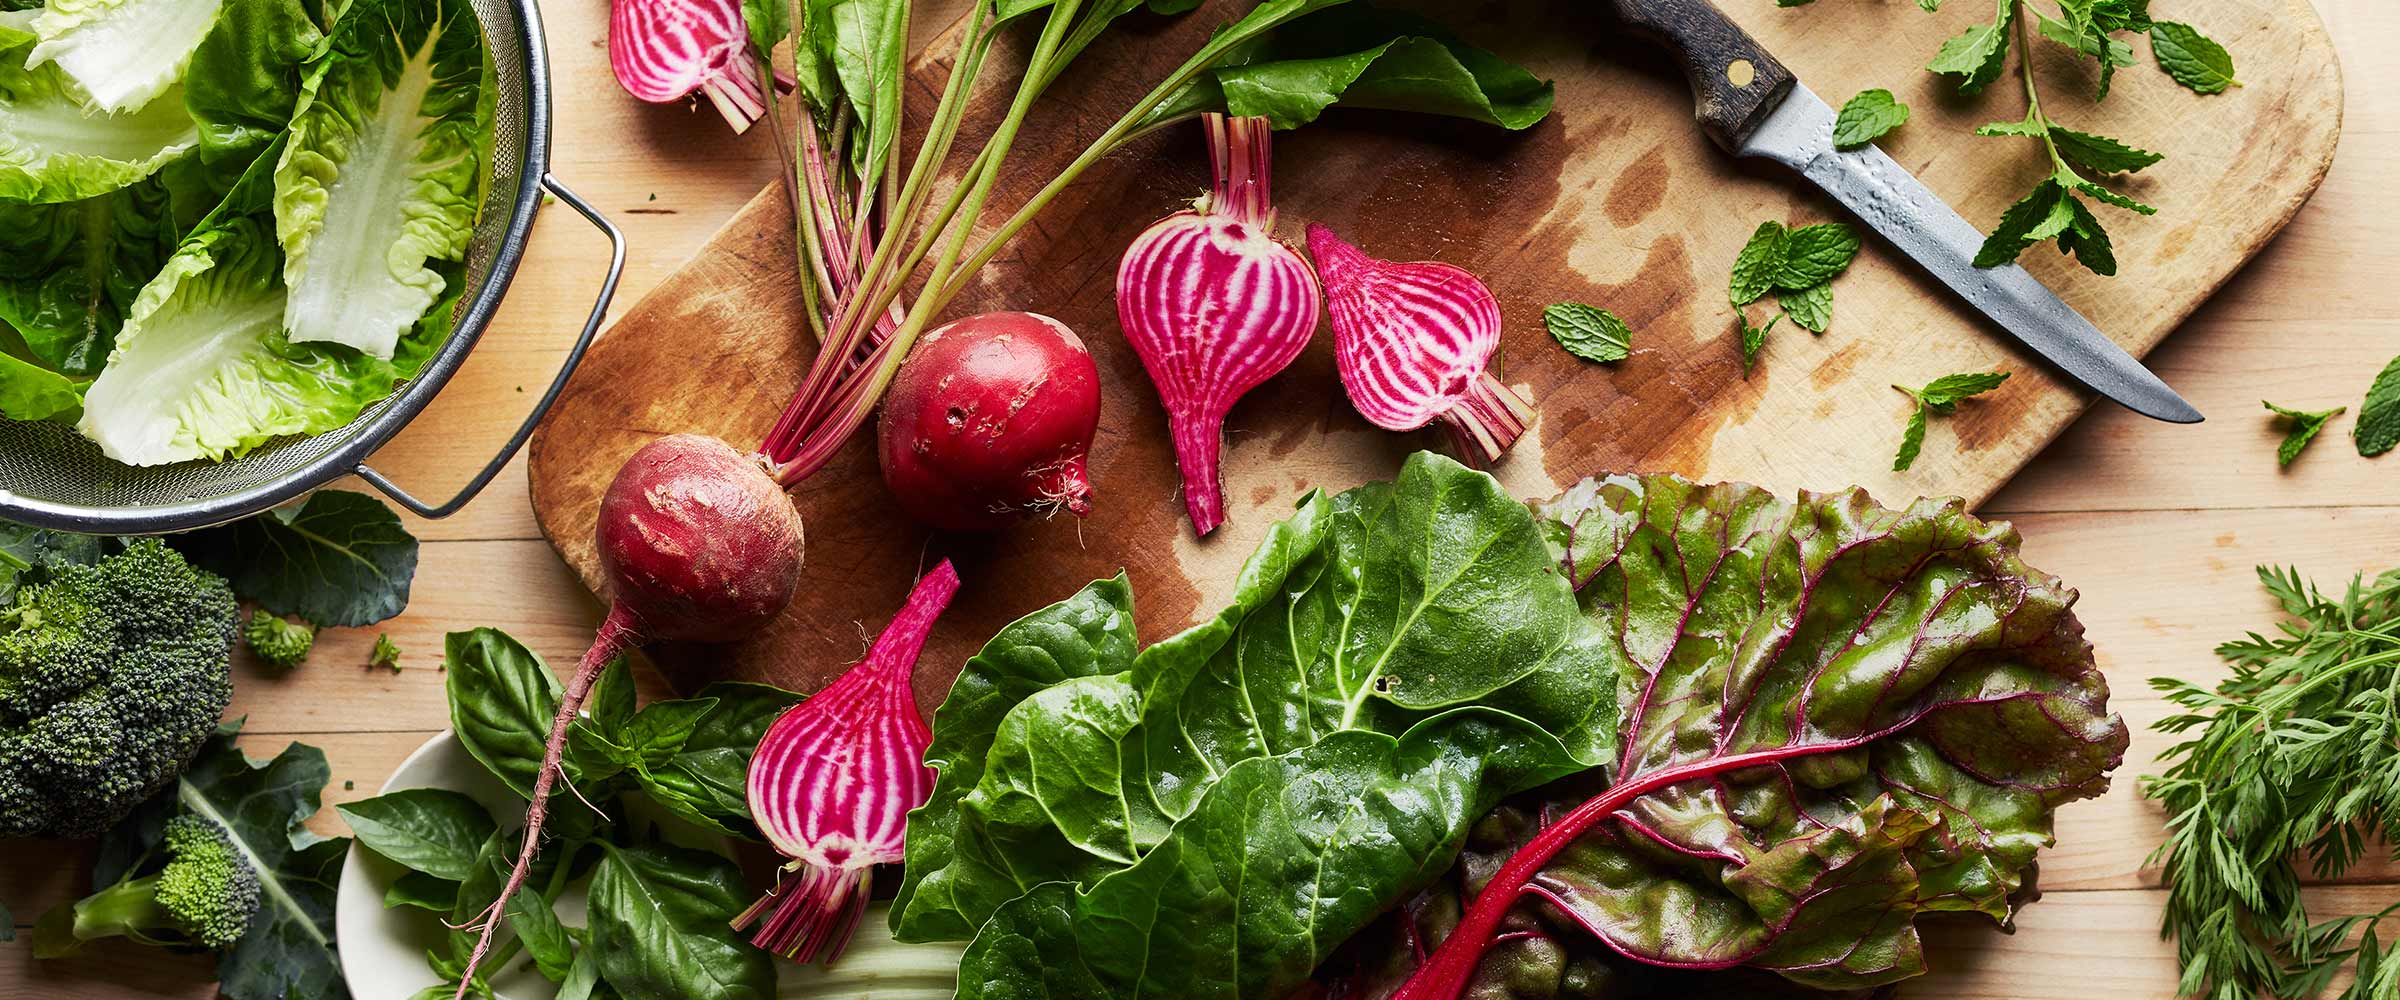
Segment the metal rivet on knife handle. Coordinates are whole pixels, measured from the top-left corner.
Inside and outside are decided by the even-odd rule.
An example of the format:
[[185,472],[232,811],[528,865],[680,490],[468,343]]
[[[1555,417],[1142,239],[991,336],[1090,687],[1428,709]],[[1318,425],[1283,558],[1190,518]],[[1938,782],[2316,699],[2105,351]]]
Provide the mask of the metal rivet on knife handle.
[[1707,0],[1610,0],[1626,29],[1657,41],[1678,58],[1695,95],[1697,123],[1714,142],[1730,152],[1740,147],[1769,108],[1793,85],[1794,77],[1777,60]]

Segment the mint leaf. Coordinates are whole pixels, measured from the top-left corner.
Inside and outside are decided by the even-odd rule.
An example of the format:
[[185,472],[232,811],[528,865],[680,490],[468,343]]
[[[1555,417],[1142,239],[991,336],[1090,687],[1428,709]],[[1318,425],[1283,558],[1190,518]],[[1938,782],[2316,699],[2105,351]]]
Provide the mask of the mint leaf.
[[1832,221],[1791,230],[1781,245],[1781,258],[1771,277],[1774,287],[1788,291],[1801,291],[1826,282],[1848,267],[1860,248],[1860,237],[1848,224]]
[[2136,148],[2115,139],[2074,130],[2051,122],[2048,133],[2060,156],[2073,166],[2097,173],[2113,173],[2138,171],[2163,159],[2163,154]]
[[2111,240],[2095,215],[2079,201],[2068,198],[2072,218],[2069,228],[2057,235],[2061,251],[2073,255],[2080,264],[2095,273],[2104,276],[2114,276],[2118,270]]
[[1958,76],[1957,91],[1969,96],[1978,93],[1999,77],[2005,64],[2009,38],[2018,0],[1999,0],[1994,22],[1974,26],[1946,41],[1926,69],[1934,72]]
[[2012,262],[2028,247],[2066,231],[2074,222],[2074,198],[2055,176],[2045,180],[2004,213],[1999,223],[1987,238],[1973,262],[1976,267],[1989,268]]
[[2360,455],[2367,457],[2376,457],[2391,451],[2400,441],[2400,356],[2396,358],[2381,371],[2368,390],[2353,432],[2354,442]]
[[1545,308],[1543,315],[1546,329],[1567,352],[1583,360],[1602,363],[1621,361],[1629,356],[1630,329],[1620,318],[1604,309],[1580,303],[1555,303]]
[[1738,327],[1745,377],[1754,367],[1756,359],[1763,346],[1765,335],[1782,319],[1780,315],[1771,318],[1762,326],[1752,326],[1747,319],[1737,311],[1736,318]]
[[2035,138],[2042,138],[2048,130],[2048,124],[2035,116],[2023,120],[1991,122],[1977,127],[1974,131],[1978,136],[2011,136]]
[[1891,91],[1878,88],[1862,91],[1844,104],[1838,113],[1833,132],[1833,142],[1838,149],[1852,149],[1865,145],[1907,122],[1911,113],[1908,106],[1897,101]]
[[2293,462],[2331,418],[2347,411],[2345,406],[2319,411],[2300,411],[2279,406],[2262,400],[2263,405],[2289,425],[2289,429],[2277,452],[2279,466],[2287,466]]
[[1903,441],[1895,456],[1893,471],[1907,471],[1921,452],[1929,414],[1948,414],[1964,399],[1991,391],[2006,382],[2009,372],[1978,372],[1946,375],[1933,380],[1922,388],[1913,390],[1899,384],[1892,387],[1911,397],[1916,403],[1904,431]]
[[1896,454],[1892,470],[1896,472],[1908,470],[1920,453],[1927,427],[1927,409],[1921,404],[1912,409],[1904,431],[1903,440]]
[[1922,389],[1910,394],[1926,406],[1939,413],[1947,413],[1959,402],[1967,398],[1985,393],[1997,388],[2009,378],[2009,372],[1979,372],[1946,375],[1929,383]]
[[1797,325],[1819,334],[1824,333],[1829,325],[1832,305],[1832,290],[1829,282],[1819,284],[1798,292],[1783,292],[1778,295],[1778,302],[1787,317]]
[[1729,292],[1732,306],[1740,307],[1756,300],[1773,286],[1773,277],[1782,264],[1786,231],[1781,223],[1768,221],[1760,224],[1738,255],[1732,270]]
[[2176,22],[2158,22],[2149,27],[2153,54],[2162,70],[2182,85],[2199,94],[2215,94],[2240,83],[2235,78],[2232,56],[2225,48],[2190,25]]

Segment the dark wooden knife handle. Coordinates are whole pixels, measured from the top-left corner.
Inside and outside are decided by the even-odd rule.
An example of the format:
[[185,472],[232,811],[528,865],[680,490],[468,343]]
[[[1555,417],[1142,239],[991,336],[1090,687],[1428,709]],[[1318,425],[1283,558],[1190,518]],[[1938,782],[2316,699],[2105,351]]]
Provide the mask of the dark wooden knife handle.
[[1696,99],[1696,117],[1705,134],[1729,151],[1737,149],[1796,81],[1792,74],[1708,0],[1612,0],[1624,25],[1665,45],[1681,62]]

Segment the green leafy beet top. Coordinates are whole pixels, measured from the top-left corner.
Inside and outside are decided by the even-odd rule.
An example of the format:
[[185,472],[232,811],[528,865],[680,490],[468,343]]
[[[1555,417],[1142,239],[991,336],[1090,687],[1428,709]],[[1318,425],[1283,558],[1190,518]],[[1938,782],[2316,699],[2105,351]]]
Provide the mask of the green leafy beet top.
[[[1125,580],[1103,580],[1002,630],[965,668],[937,717],[929,761],[942,775],[930,803],[911,815],[907,878],[893,912],[904,940],[968,940],[960,997],[1279,996],[1317,979],[1404,977],[1457,918],[1432,916],[1397,961],[1383,933],[1422,891],[1490,874],[1503,853],[1454,872],[1470,834],[1505,802],[1552,801],[1551,820],[1597,795],[1621,800],[1541,871],[1512,922],[1575,918],[1499,944],[1483,966],[1499,996],[1558,997],[1575,962],[1728,965],[1822,987],[1873,985],[1924,971],[1913,918],[1928,911],[1975,911],[2002,920],[2059,803],[2099,792],[2126,745],[2064,587],[2022,565],[2012,529],[1971,519],[1955,501],[1885,511],[1857,490],[1785,502],[1751,486],[1700,486],[1666,476],[1595,479],[1531,510],[1482,473],[1421,453],[1391,482],[1304,500],[1246,564],[1230,607],[1187,632],[1140,649]],[[1528,972],[1521,953],[1538,945],[1558,960]]]

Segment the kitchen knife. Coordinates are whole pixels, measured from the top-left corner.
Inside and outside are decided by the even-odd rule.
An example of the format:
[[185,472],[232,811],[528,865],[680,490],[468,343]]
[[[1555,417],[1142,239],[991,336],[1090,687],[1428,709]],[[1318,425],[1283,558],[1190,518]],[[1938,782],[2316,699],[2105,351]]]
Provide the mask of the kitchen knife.
[[2017,264],[1978,269],[1972,262],[1983,241],[1982,234],[1874,144],[1843,152],[1832,145],[1836,112],[1707,0],[1612,0],[1623,24],[1664,44],[1681,63],[1696,97],[1698,125],[1716,144],[1737,156],[1771,159],[1797,171],[2020,342],[2082,384],[2137,413],[2167,422],[2190,423],[2203,419],[2194,407]]

